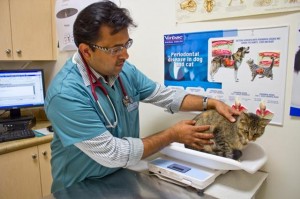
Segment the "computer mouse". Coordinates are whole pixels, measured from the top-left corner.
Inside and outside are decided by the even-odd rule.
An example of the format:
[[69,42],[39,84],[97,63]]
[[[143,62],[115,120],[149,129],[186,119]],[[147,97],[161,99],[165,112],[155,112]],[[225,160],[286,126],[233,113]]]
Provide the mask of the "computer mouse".
[[50,132],[53,132],[53,128],[52,125],[48,125],[50,126],[47,126],[47,130]]

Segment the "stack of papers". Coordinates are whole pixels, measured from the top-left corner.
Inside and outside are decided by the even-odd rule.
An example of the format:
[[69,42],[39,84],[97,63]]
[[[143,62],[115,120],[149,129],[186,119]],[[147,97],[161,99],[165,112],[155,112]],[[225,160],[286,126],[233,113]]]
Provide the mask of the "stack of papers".
[[47,130],[49,129],[45,128],[43,128],[39,129],[33,130],[35,133],[37,137],[45,136],[46,135],[52,134],[54,133]]

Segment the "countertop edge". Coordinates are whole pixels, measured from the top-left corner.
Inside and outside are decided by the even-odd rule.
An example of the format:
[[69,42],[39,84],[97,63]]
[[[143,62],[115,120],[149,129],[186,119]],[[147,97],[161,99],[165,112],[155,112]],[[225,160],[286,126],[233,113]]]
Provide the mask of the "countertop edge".
[[41,137],[37,137],[24,139],[7,142],[1,143],[0,146],[0,155],[20,150],[26,148],[39,145],[42,144],[51,142],[53,138],[53,135],[48,135]]

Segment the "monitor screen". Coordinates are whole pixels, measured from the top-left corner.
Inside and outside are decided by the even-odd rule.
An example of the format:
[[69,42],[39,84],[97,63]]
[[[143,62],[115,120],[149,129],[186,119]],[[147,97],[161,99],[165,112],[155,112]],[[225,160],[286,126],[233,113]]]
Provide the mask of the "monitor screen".
[[29,70],[0,70],[0,110],[10,110],[10,115],[11,119],[21,117],[20,108],[33,107],[43,106],[44,104],[45,91],[44,82],[44,75],[42,69],[31,69]]

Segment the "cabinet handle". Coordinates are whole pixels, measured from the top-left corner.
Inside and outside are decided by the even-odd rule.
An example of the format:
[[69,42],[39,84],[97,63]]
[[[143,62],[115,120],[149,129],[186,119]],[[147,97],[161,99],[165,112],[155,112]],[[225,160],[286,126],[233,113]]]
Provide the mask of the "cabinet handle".
[[45,157],[47,155],[47,151],[43,151],[42,153]]
[[17,52],[16,50],[17,54],[21,54],[22,52],[22,50],[17,50]]
[[11,50],[10,49],[6,49],[5,52],[6,54],[10,54],[11,52]]
[[35,159],[37,159],[37,154],[32,154],[32,158]]

